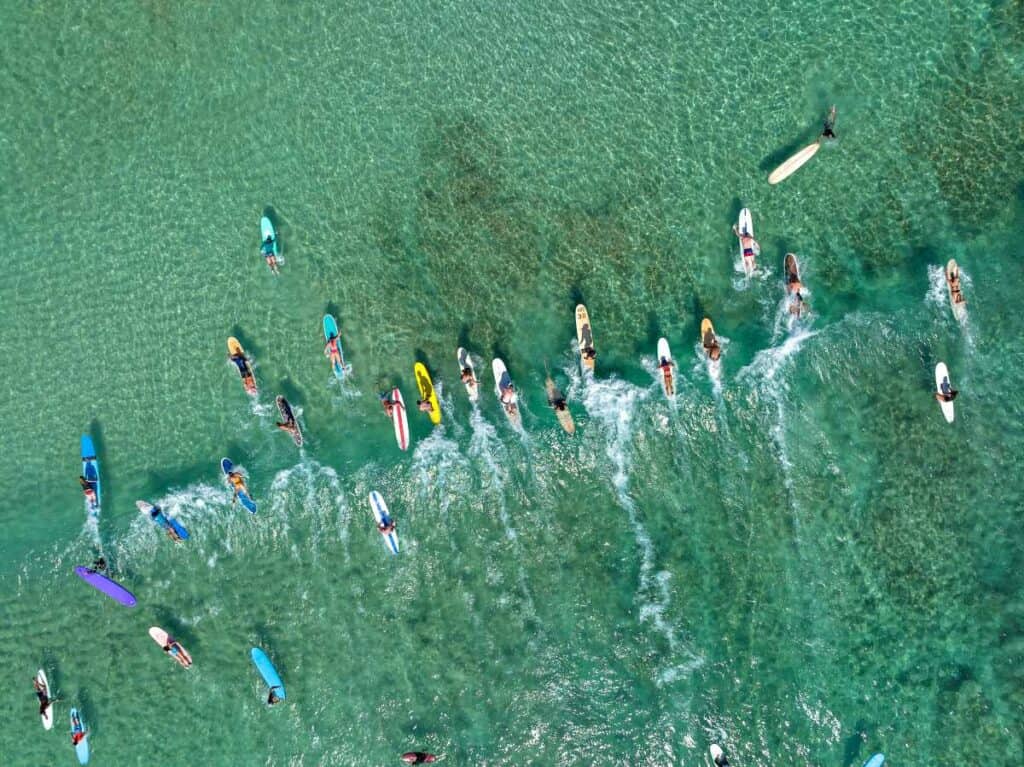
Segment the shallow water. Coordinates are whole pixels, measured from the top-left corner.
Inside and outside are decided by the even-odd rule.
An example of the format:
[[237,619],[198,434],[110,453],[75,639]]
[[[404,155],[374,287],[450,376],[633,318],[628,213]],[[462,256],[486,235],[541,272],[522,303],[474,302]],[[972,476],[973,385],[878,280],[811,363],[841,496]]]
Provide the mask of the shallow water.
[[[10,696],[0,702],[0,751],[6,764],[71,763],[66,711],[77,704],[92,732],[93,764],[390,764],[410,748],[445,754],[449,765],[709,765],[708,744],[721,743],[734,765],[858,765],[879,750],[895,765],[1024,763],[1022,448],[1021,204],[1024,24],[1012,3],[754,3],[706,3],[331,4],[9,3],[4,61],[8,96],[0,127],[7,172],[0,193],[8,266],[0,291],[7,382],[0,641]],[[411,412],[412,447],[400,453],[375,395],[392,383],[413,403],[415,360],[430,366],[442,400],[442,426]],[[104,495],[98,529],[89,530],[77,483],[79,435],[87,429],[98,444]],[[771,168],[814,138],[830,102],[839,105],[838,140],[777,188],[765,183]],[[101,549],[140,605],[129,611],[93,592],[71,573]],[[523,397],[524,430],[512,430],[492,394],[491,357],[502,356]],[[791,324],[781,303],[785,252],[798,253],[813,313]],[[762,250],[758,277],[742,279],[731,223],[750,206]],[[574,354],[573,307],[587,303],[599,353],[596,378],[582,377]],[[39,728],[28,680],[41,664],[61,696],[53,733]],[[269,710],[248,650],[263,646],[286,681],[288,704]],[[352,377],[339,385],[322,353],[321,315],[337,316]],[[259,514],[234,507],[217,464],[225,454],[246,469]],[[261,394],[253,404],[226,359],[226,336],[236,335],[253,357]],[[285,255],[276,279],[258,258],[258,219],[267,210],[277,223]],[[400,525],[401,555],[384,550],[366,499],[380,490]],[[565,436],[545,404],[545,362],[568,395],[578,433]],[[668,337],[678,364],[676,400],[666,403],[652,363],[658,336]],[[193,536],[176,546],[134,508],[139,497],[164,506]],[[936,361],[944,360],[961,395],[950,427],[930,395]],[[952,317],[940,269],[951,256],[961,264],[969,316],[962,325]],[[196,663],[188,672],[162,658],[146,630],[159,624],[185,643]],[[295,404],[307,439],[302,451],[274,427],[276,393]],[[482,385],[479,407],[471,407],[458,380],[457,346],[473,351]],[[699,355],[699,323],[712,316],[724,350],[715,380]]]

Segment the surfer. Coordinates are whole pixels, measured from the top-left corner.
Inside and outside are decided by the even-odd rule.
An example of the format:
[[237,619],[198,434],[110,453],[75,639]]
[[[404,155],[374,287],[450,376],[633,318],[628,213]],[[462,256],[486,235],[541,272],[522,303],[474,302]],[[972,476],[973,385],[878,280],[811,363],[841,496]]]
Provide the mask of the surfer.
[[964,303],[965,299],[962,293],[961,282],[958,268],[954,268],[951,273],[947,273],[947,280],[951,296],[954,304]]
[[261,252],[265,259],[268,266],[274,274],[279,274],[278,263],[274,251],[274,237],[268,234],[261,246]]
[[89,732],[82,727],[80,719],[76,717],[74,720],[71,735],[72,744],[76,746],[83,740],[84,740]]
[[289,434],[294,438],[298,434],[298,429],[293,415],[288,421],[283,422],[275,421],[276,426]]
[[237,500],[240,493],[246,493],[247,491],[243,475],[235,470],[228,473],[227,478],[233,489],[234,496],[233,503]]
[[378,523],[378,530],[382,535],[386,535],[395,532],[397,525],[397,523],[389,517],[384,517],[381,522]]
[[338,335],[332,332],[325,347],[324,355],[329,357],[332,364],[342,366],[344,365],[338,344]]
[[102,572],[106,571],[107,565],[106,561],[104,557],[100,556],[92,562],[92,569],[96,572]]
[[97,505],[97,498],[94,484],[84,477],[80,475],[79,479],[80,485],[86,498],[90,505]]
[[674,366],[674,362],[666,357],[661,357],[659,364],[659,368],[663,374],[666,390],[671,393],[673,390],[673,375],[672,370]]
[[463,367],[461,373],[461,379],[462,383],[467,384],[475,384],[476,382],[473,370],[471,367]]
[[276,704],[283,699],[277,695],[275,690],[279,688],[275,686],[270,688],[269,695],[267,701],[268,706],[272,706]]
[[583,359],[588,360],[596,360],[596,349],[592,346],[587,346],[581,351]]
[[417,400],[417,404],[419,411],[429,413],[433,411],[433,405],[429,399],[422,400]]
[[501,387],[500,400],[507,408],[514,405],[516,395],[514,385],[510,382],[505,386]]
[[952,402],[958,395],[959,391],[952,388],[948,378],[944,378],[940,386],[940,391],[935,393],[934,396],[940,403],[945,402]]
[[401,756],[403,762],[410,764],[434,763],[438,758],[432,754],[424,752],[407,752]]
[[47,709],[58,699],[54,698],[49,698],[45,686],[40,682],[38,678],[33,678],[33,686],[40,705],[39,712],[40,716],[45,716]]
[[836,139],[837,137],[834,131],[834,127],[836,119],[837,110],[834,104],[830,109],[828,116],[824,122],[821,137],[827,139]]
[[388,417],[392,416],[396,405],[395,401],[391,397],[391,392],[380,393],[379,398],[385,412]]
[[723,752],[719,748],[718,752],[714,756],[714,761],[717,767],[730,767],[729,761]]
[[710,360],[715,361],[719,360],[721,353],[721,348],[716,336],[712,333],[708,332],[703,339],[703,346]]
[[753,258],[760,254],[760,246],[750,234],[740,231],[737,225],[733,224],[733,230],[735,235],[739,238],[744,259],[745,258]]

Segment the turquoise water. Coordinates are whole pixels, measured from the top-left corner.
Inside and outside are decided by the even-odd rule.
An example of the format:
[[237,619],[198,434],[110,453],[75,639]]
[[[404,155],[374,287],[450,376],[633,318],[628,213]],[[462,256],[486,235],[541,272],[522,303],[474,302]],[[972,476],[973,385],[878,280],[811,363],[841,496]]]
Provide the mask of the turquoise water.
[[[879,750],[895,765],[1024,763],[1024,533],[1018,459],[1024,448],[1021,293],[1024,23],[1018,4],[1000,2],[752,3],[399,3],[6,3],[2,212],[7,270],[0,291],[6,378],[0,624],[8,696],[0,705],[0,751],[6,764],[73,763],[66,714],[76,704],[92,729],[93,764],[393,764],[411,748],[444,754],[448,765],[709,765],[708,744],[721,743],[734,765],[858,765]],[[396,384],[413,401],[415,360],[427,362],[442,393],[443,425],[411,412],[412,449],[399,453],[375,392]],[[839,106],[838,140],[778,188],[765,183],[773,166],[814,138],[829,103]],[[77,484],[79,435],[96,438],[105,495],[100,524],[89,528]],[[93,592],[71,573],[101,550],[141,604],[129,611]],[[798,327],[786,323],[780,268],[787,250],[799,255],[814,312]],[[511,430],[495,401],[488,363],[500,354],[524,395],[524,433]],[[751,207],[762,250],[760,278],[742,280],[731,225],[742,206]],[[574,352],[573,307],[588,305],[599,355],[596,378],[583,381]],[[323,312],[337,315],[353,377],[340,387],[321,353]],[[255,644],[265,648],[286,681],[289,703],[269,710],[248,650]],[[378,540],[366,495],[380,490],[400,524],[403,552],[392,558]],[[236,335],[254,357],[262,394],[254,406],[226,360],[226,336]],[[217,465],[225,454],[247,469],[259,515],[232,506]],[[42,665],[60,694],[54,733],[40,728],[28,679]],[[176,547],[134,509],[139,497],[164,505],[194,536]],[[544,400],[545,362],[568,393],[578,435],[562,434]],[[962,265],[970,317],[962,326],[951,316],[940,267],[952,256]],[[665,403],[652,361],[658,336],[668,337],[679,365],[678,398]],[[934,362],[946,361],[961,395],[950,427],[930,395]],[[258,221],[266,210],[277,222],[285,255],[275,279],[258,256]],[[726,349],[717,383],[696,352],[702,316],[711,315]],[[272,426],[278,392],[295,404],[307,435],[302,452]],[[188,672],[163,659],[146,632],[154,624],[179,637],[196,661]],[[479,409],[471,408],[457,380],[457,346],[473,351],[483,383]]]

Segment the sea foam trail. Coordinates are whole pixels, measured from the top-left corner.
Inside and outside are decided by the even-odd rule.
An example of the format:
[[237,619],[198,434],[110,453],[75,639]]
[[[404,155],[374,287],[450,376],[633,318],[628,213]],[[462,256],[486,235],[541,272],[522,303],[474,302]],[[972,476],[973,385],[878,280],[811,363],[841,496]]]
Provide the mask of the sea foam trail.
[[[637,597],[641,623],[649,622],[665,637],[674,656],[682,650],[677,634],[664,616],[671,603],[669,583],[671,579],[670,571],[655,571],[656,553],[652,539],[639,517],[629,486],[629,479],[632,463],[631,446],[634,434],[634,421],[639,405],[656,389],[645,389],[621,380],[597,380],[588,374],[585,379],[581,379],[579,373],[566,369],[571,381],[570,394],[581,399],[590,417],[602,425],[607,435],[606,454],[614,469],[612,481],[620,507],[625,511],[640,554],[640,582]],[[687,649],[689,659],[685,664],[665,669],[659,676],[658,683],[669,683],[699,666],[703,661]]]
[[928,280],[929,286],[923,302],[944,318],[947,316],[955,318],[962,330],[968,351],[973,353],[975,345],[970,318],[970,298],[973,292],[973,282],[970,276],[960,267],[960,276],[962,289],[967,302],[967,310],[959,317],[953,316],[946,279],[944,265],[928,265]]

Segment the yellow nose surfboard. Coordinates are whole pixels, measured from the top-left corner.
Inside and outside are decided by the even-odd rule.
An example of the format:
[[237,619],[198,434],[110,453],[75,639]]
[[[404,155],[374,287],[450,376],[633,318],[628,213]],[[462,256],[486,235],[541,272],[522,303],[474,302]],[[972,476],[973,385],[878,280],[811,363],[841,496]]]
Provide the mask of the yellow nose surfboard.
[[430,419],[435,425],[440,423],[441,417],[437,395],[431,378],[425,366],[421,363],[417,362],[414,366],[414,373],[421,400],[429,401],[431,407],[429,414]]

